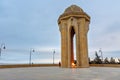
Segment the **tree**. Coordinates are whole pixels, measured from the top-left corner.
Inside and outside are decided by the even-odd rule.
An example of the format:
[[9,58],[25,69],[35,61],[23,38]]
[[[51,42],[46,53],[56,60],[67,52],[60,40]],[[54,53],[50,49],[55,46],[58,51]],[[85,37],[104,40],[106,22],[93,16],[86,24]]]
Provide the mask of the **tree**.
[[104,59],[104,63],[106,64],[109,64],[110,63],[107,57]]
[[88,61],[89,59],[89,64],[91,64],[91,61],[89,56]]
[[116,63],[114,58],[112,57],[111,56],[110,62],[111,64],[115,64]]
[[120,59],[117,60],[119,61],[118,64],[120,64]]
[[102,59],[101,61],[99,54],[98,56],[97,51],[95,51],[95,56],[96,56],[94,60],[95,63],[97,64],[101,64],[102,63]]

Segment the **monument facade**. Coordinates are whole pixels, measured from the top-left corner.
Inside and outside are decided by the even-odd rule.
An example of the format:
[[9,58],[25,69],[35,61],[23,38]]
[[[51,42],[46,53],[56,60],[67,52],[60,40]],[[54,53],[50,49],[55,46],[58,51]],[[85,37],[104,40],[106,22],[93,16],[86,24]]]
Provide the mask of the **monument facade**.
[[59,29],[61,34],[61,67],[66,68],[71,68],[73,66],[75,58],[74,60],[74,47],[73,40],[74,42],[73,38],[75,35],[76,45],[76,67],[82,67],[84,68],[89,67],[88,55],[88,51],[87,34],[89,29],[90,17],[90,16],[85,13],[80,7],[75,5],[72,5],[66,9],[65,10],[63,14],[61,15],[60,16],[58,20]]

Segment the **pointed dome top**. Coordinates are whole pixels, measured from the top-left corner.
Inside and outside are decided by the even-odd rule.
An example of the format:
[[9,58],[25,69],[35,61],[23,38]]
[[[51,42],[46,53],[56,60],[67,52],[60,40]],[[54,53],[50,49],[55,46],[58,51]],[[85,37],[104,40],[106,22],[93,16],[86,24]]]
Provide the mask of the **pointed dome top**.
[[64,13],[69,13],[80,12],[84,12],[79,6],[75,5],[71,5],[71,6],[66,9],[65,9]]

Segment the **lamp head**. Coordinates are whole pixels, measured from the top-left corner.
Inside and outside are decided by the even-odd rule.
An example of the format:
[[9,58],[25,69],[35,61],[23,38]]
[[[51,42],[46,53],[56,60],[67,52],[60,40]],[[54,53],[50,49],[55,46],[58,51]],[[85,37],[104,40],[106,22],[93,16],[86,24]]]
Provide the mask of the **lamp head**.
[[33,52],[35,52],[34,48],[32,51]]
[[3,49],[6,49],[5,45],[4,47],[3,45]]

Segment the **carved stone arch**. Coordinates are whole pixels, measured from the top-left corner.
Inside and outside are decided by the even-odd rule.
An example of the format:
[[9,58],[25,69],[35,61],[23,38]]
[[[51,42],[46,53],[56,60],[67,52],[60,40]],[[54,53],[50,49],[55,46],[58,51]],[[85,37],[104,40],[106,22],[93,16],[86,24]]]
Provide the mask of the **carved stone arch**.
[[76,34],[77,30],[77,19],[73,17],[70,17],[69,21],[68,19],[68,30],[69,32],[72,27],[73,27],[73,30],[74,28]]

